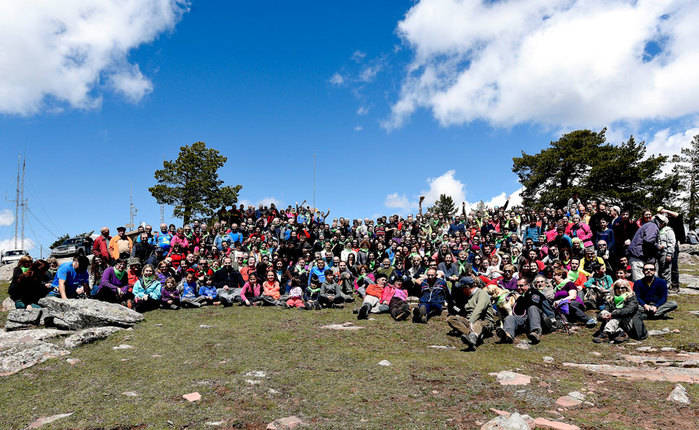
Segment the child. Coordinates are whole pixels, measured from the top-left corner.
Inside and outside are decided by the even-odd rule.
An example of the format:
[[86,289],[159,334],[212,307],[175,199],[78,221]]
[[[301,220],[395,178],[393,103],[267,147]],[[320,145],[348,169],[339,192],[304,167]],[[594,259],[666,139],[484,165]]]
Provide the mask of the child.
[[134,285],[133,290],[135,305],[135,310],[139,312],[143,312],[157,308],[159,305],[161,290],[161,285],[155,276],[155,271],[152,265],[146,264],[143,269],[141,276]]
[[361,307],[358,312],[357,319],[367,319],[370,312],[377,313],[388,310],[388,306],[380,303],[386,283],[386,275],[379,273],[376,278],[376,284],[370,284],[366,289],[366,293]]
[[248,306],[256,306],[261,299],[261,286],[257,282],[257,277],[255,272],[250,271],[248,277],[248,281],[245,283],[241,292],[241,305]]
[[213,280],[212,276],[204,275],[203,280],[204,285],[200,285],[198,293],[198,297],[202,299],[202,304],[213,305],[219,305],[221,302],[217,298],[217,292],[216,288],[213,284]]
[[608,297],[611,292],[612,280],[610,276],[606,274],[606,265],[605,265],[595,261],[590,265],[594,275],[588,279],[585,283],[584,301],[586,309],[600,310],[605,309]]
[[180,302],[183,307],[192,307],[197,308],[201,307],[201,299],[197,295],[197,286],[195,278],[195,274],[193,270],[188,270],[186,273],[184,278],[178,288],[180,292]]
[[168,277],[165,281],[163,286],[161,290],[161,308],[167,309],[178,310],[180,307],[180,295],[177,289],[176,281],[174,277]]
[[270,270],[266,272],[266,279],[262,285],[263,292],[262,293],[262,298],[261,298],[263,306],[277,306],[280,304],[279,300],[281,296],[280,289],[280,285],[276,278],[274,271]]
[[303,290],[300,286],[301,284],[301,280],[297,274],[292,279],[292,284],[291,288],[289,292],[289,296],[286,302],[286,307],[289,308],[296,307],[294,308],[305,309],[305,303],[303,299]]
[[319,297],[321,285],[319,278],[316,274],[312,274],[311,277],[310,284],[306,290],[306,309],[314,309],[318,310],[322,308],[321,307],[319,301]]
[[339,308],[343,308],[344,298],[343,294],[341,293],[339,284],[335,281],[335,273],[331,270],[325,270],[325,281],[322,283],[319,295],[319,301],[322,306],[328,308],[334,307]]

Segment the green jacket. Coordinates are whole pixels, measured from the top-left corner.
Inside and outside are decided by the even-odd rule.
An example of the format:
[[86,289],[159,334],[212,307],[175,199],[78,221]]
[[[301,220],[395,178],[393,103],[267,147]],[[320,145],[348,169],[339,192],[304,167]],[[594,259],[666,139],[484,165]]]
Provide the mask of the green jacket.
[[491,305],[490,295],[484,290],[477,287],[466,303],[464,311],[471,324],[479,320],[486,320],[495,323],[496,318],[496,314],[494,309]]

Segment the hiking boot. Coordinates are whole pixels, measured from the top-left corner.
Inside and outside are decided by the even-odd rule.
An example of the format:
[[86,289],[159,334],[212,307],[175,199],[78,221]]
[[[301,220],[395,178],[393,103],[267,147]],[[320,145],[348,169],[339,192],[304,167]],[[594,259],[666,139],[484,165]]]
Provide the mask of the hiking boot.
[[338,303],[336,304],[335,305],[334,303],[333,308],[341,309],[344,309],[344,304]]
[[623,332],[619,334],[613,339],[613,343],[616,344],[620,344],[629,340],[629,337],[627,333],[625,332]]
[[606,332],[602,332],[595,336],[593,336],[592,341],[595,343],[604,343],[609,341],[609,337],[607,333]]
[[496,330],[496,334],[500,340],[501,343],[506,343],[511,344],[513,343],[513,339],[503,328],[499,327]]
[[427,311],[426,306],[418,306],[418,314],[419,322],[424,324],[427,323]]
[[364,319],[368,319],[368,315],[370,311],[370,305],[366,304],[359,309],[357,317],[358,320]]
[[597,321],[595,318],[591,318],[587,320],[585,324],[587,328],[593,328],[597,325]]
[[461,338],[462,342],[468,346],[470,350],[475,350],[477,345],[478,340],[478,336],[474,333],[472,332],[467,335],[462,335]]
[[541,335],[539,331],[537,330],[533,330],[535,331],[531,331],[528,335],[528,337],[532,344],[538,344],[540,341]]
[[402,321],[408,318],[410,314],[410,311],[408,310],[403,310],[398,313],[395,318],[398,321]]

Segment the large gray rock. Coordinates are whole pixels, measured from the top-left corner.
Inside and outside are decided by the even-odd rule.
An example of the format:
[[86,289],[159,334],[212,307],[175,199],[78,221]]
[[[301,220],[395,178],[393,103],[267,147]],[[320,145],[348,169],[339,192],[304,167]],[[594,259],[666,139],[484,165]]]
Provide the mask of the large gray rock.
[[668,397],[667,401],[673,402],[684,405],[689,405],[690,401],[686,390],[681,384],[677,384],[673,390]]
[[124,329],[120,327],[110,326],[104,327],[97,327],[85,329],[67,337],[64,341],[65,346],[69,348],[74,348],[83,344],[90,343],[105,338],[114,333]]
[[128,308],[120,305],[89,299],[61,299],[53,297],[41,298],[39,303],[47,313],[45,320],[46,325],[63,329],[76,330],[93,327],[107,326],[130,327],[143,320],[143,315]]
[[3,343],[0,347],[0,376],[7,376],[19,372],[19,371],[52,358],[67,355],[69,351],[50,343],[32,339],[29,337],[24,337],[16,340]]
[[682,253],[686,253],[694,255],[699,255],[699,245],[684,244],[680,244],[679,249],[681,254]]
[[508,416],[499,416],[491,420],[482,426],[480,430],[530,430],[529,424],[523,416],[516,412]]
[[38,325],[41,318],[42,310],[35,308],[29,308],[27,309],[16,309],[9,311],[8,315],[7,320],[17,323],[24,324]]

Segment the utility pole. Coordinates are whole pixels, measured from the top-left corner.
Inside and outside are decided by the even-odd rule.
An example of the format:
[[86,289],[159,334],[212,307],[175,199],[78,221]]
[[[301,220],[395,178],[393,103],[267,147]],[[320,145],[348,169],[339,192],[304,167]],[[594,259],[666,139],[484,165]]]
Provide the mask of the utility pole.
[[14,248],[17,249],[18,245],[18,227],[19,215],[20,193],[20,163],[21,155],[18,154],[18,163],[17,176],[16,187],[15,210],[15,218],[14,241]]
[[313,182],[312,201],[313,211],[315,211],[316,207],[316,157],[317,159],[315,152],[313,155]]
[[166,205],[162,204],[160,206],[160,222],[162,225],[165,221],[164,212],[165,214],[165,206]]
[[134,223],[136,215],[138,211],[133,202],[133,185],[130,186],[129,209],[129,224],[126,225],[126,227],[132,230],[135,228],[135,223]]
[[25,223],[26,201],[24,197],[24,186],[26,166],[26,157],[23,157],[22,164],[21,189],[21,193],[20,197],[21,201],[21,249],[25,250],[24,246],[25,232],[24,233]]

